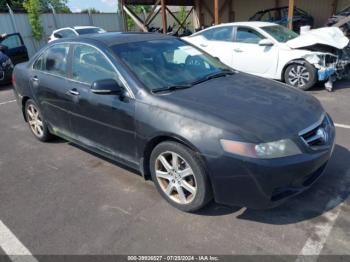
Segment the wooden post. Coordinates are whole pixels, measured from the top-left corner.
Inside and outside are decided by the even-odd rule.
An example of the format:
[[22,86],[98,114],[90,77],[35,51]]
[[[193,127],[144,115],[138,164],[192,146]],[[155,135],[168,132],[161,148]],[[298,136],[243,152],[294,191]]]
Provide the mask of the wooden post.
[[121,11],[123,19],[124,29],[125,32],[129,31],[128,30],[127,16],[124,10],[124,4],[125,6],[124,0],[121,0]]
[[218,25],[219,23],[219,0],[214,0],[214,21],[215,25]]
[[293,24],[294,8],[294,0],[289,0],[288,15],[288,28],[291,30],[293,30]]
[[124,4],[123,9],[125,12],[135,23],[143,32],[148,32],[148,28],[144,25],[143,21],[139,18],[137,14],[136,14],[130,9],[125,5]]
[[167,32],[167,22],[166,11],[165,0],[161,0],[162,17],[163,33],[166,34]]
[[338,5],[338,0],[333,0],[332,3],[332,11],[331,15],[333,15],[337,13]]
[[202,14],[201,9],[201,4],[200,0],[196,0],[195,3],[195,11],[196,17],[194,18],[198,21],[196,21],[197,28],[201,28],[201,27],[203,23],[201,18]]
[[230,0],[229,5],[229,22],[234,22],[235,20],[235,14],[233,2],[235,0]]
[[157,0],[155,4],[153,6],[147,18],[145,19],[144,24],[147,25],[148,25],[150,20],[153,16],[155,11],[156,10],[158,5],[159,5],[160,1],[161,0]]

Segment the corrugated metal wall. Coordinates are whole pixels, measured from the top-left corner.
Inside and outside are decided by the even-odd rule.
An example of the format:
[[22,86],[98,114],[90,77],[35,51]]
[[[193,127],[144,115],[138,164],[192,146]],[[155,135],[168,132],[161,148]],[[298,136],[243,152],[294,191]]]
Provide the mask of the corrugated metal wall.
[[[234,13],[234,21],[246,21],[256,12],[260,10],[276,7],[276,3],[279,6],[284,6],[288,5],[288,0],[232,0],[232,10]],[[333,6],[332,7],[333,0],[295,0],[295,5],[311,14],[315,20],[315,26],[318,27],[323,26],[328,18],[332,14]],[[233,22],[229,20],[229,11],[227,6],[223,11],[220,17],[220,22]],[[206,25],[211,25],[212,19],[207,11],[203,8],[202,8],[204,23]],[[338,11],[350,5],[350,0],[338,0],[338,4],[337,9]],[[205,0],[206,5],[213,11],[213,0]],[[220,7],[226,1],[220,0]]]
[[[15,25],[22,36],[27,47],[30,56],[47,43],[48,36],[51,35],[52,31],[58,28],[72,26],[77,26],[92,25],[101,27],[108,31],[123,31],[123,23],[121,15],[113,13],[103,13],[99,14],[92,14],[91,17],[87,14],[42,14],[40,18],[44,29],[43,41],[38,42],[33,39],[30,25],[26,14],[14,14]],[[10,14],[2,14],[0,16],[0,34],[5,33],[12,33],[16,31],[11,20]]]

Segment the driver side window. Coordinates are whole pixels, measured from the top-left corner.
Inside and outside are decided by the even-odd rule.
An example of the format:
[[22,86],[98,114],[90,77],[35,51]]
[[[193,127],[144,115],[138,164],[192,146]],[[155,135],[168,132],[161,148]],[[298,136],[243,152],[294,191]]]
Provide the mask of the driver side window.
[[115,79],[121,86],[122,84],[114,68],[108,60],[104,56],[101,52],[94,48],[89,46],[83,45],[77,45],[73,48],[72,73],[72,78],[77,81],[88,84],[92,84],[94,81],[108,79]]
[[253,29],[249,28],[241,27],[240,26],[237,30],[235,41],[236,42],[240,43],[257,44],[263,39],[265,39],[266,38]]

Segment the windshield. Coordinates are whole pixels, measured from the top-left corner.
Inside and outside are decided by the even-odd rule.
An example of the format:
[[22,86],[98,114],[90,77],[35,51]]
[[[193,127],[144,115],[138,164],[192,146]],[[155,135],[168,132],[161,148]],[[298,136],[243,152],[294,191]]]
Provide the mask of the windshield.
[[79,35],[88,34],[100,33],[104,33],[106,31],[100,28],[83,28],[81,29],[76,29],[76,30]]
[[200,80],[208,76],[230,69],[221,63],[219,60],[204,53],[198,49],[178,39],[169,39],[165,40],[155,40],[129,43],[112,46],[112,48],[115,53],[129,68],[146,87],[152,91],[160,88],[184,85],[191,85]]
[[279,42],[285,43],[286,42],[295,38],[299,36],[298,34],[294,32],[283,26],[277,25],[273,25],[275,26],[267,26],[260,28],[266,32]]

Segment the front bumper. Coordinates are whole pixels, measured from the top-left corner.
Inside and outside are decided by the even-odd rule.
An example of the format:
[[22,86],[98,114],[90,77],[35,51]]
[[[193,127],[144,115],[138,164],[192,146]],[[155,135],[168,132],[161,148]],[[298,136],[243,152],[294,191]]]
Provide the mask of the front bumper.
[[328,148],[318,152],[309,153],[288,157],[276,159],[254,159],[237,157],[227,153],[219,157],[206,157],[211,176],[210,177],[214,193],[214,198],[217,203],[251,208],[256,209],[265,209],[277,206],[289,198],[298,194],[309,188],[322,174],[331,156],[334,146],[334,135],[331,140]]
[[14,70],[10,69],[4,69],[6,70],[0,69],[0,84],[6,84],[11,82],[12,75],[12,71]]

